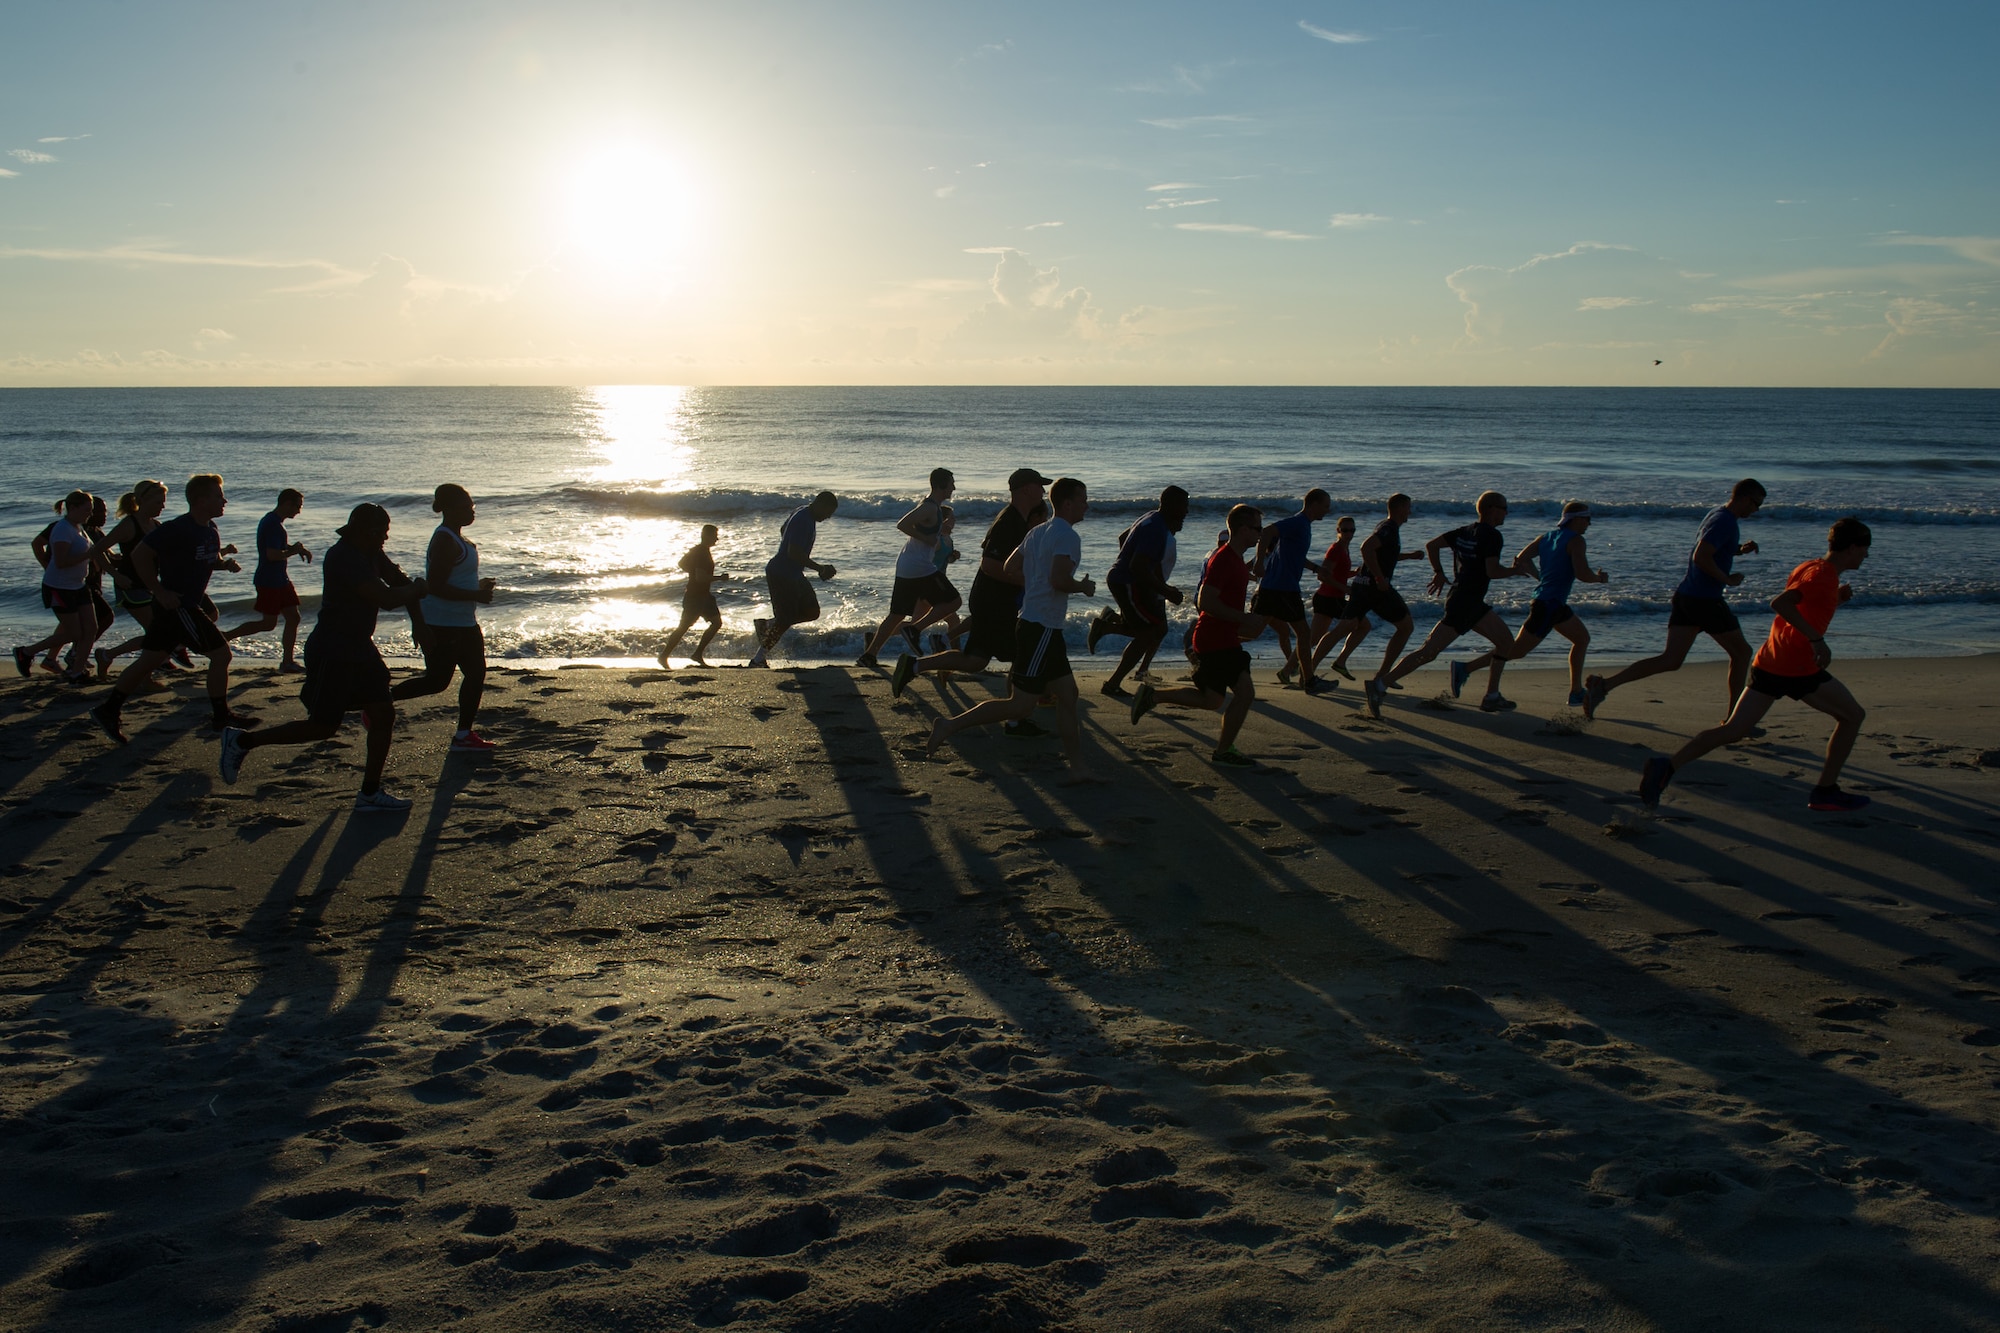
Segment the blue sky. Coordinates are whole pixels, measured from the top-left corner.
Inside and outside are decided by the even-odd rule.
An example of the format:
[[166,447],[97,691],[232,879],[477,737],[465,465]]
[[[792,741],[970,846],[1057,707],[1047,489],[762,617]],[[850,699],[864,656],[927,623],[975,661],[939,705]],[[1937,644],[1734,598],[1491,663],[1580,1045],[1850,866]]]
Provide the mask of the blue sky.
[[1974,5],[679,5],[108,4],[12,5],[0,102],[0,383],[1256,383],[2000,384],[2000,101],[1990,67],[2000,10]]

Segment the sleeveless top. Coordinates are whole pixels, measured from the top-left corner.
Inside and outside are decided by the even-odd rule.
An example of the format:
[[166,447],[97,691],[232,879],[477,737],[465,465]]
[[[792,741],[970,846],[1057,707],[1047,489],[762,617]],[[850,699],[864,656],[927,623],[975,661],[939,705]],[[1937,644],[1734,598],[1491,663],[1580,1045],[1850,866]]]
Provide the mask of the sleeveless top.
[[[420,604],[425,624],[444,627],[476,627],[476,602],[464,600],[447,600],[427,595]],[[476,592],[479,584],[479,563],[477,547],[452,530],[448,525],[440,524],[436,531],[450,537],[460,547],[460,559],[453,567],[447,579],[448,586],[468,592]]]
[[1566,605],[1576,577],[1574,559],[1569,548],[1576,535],[1570,528],[1558,527],[1545,535],[1540,556],[1540,579],[1535,599],[1556,606]]

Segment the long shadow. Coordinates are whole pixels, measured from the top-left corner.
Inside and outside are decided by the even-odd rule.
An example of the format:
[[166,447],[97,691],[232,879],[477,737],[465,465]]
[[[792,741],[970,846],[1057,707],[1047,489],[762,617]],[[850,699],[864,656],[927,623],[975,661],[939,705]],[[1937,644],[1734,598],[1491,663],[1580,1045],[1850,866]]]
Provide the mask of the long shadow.
[[[1124,787],[1173,816],[1175,843],[1203,853],[1202,882],[1234,890],[1233,914],[1283,913],[1314,939],[1381,940],[1326,899],[1324,891],[1280,866],[1251,862],[1237,851],[1235,832],[1149,767],[1135,765]],[[1617,1290],[1662,1327],[1691,1330],[1713,1326],[1710,1314],[1675,1299],[1665,1287],[1633,1294],[1625,1255],[1667,1247],[1689,1269],[1678,1281],[1723,1281],[1732,1268],[1696,1238],[1664,1240],[1652,1221],[1633,1215],[1607,1219],[1598,1238],[1553,1232],[1533,1209],[1509,1219],[1502,1199],[1498,1215],[1525,1236],[1540,1235],[1564,1249],[1563,1258]],[[1595,959],[1596,972],[1587,983],[1559,974],[1545,980],[1546,997],[1576,1014],[1602,1017],[1613,1032],[1624,1026],[1606,1011],[1605,988],[1617,995],[1618,1010],[1675,1015],[1701,1005],[1676,986],[1623,960],[1602,957],[1602,947],[1516,899],[1508,905],[1531,925],[1547,925],[1548,949]],[[1636,1152],[1651,1144],[1702,1144],[1711,1155],[1740,1162],[1746,1177],[1756,1173],[1745,1148],[1701,1116],[1580,1081],[1568,1093],[1588,1099],[1590,1115],[1619,1126]],[[927,940],[1033,1032],[1037,1013],[1074,1006],[1061,989],[1026,972],[1020,958],[1000,959],[964,947],[959,931],[926,929]],[[981,766],[988,786],[1034,829],[1084,821],[1103,814],[1102,803],[1083,795],[1057,801],[1006,764]],[[897,809],[876,797],[867,784],[842,777],[841,785],[860,834],[891,892],[902,896],[888,867],[910,860],[908,822],[893,839],[884,833]],[[1398,897],[1418,897],[1465,929],[1490,923],[1495,909],[1490,888],[1480,898],[1390,879],[1378,872],[1367,875],[1381,892]],[[1879,1090],[1815,1066],[1807,1067],[1806,1101],[1862,1115],[1903,1108]],[[1546,1080],[1551,1068],[1533,1053],[1502,1044],[1505,1061],[1489,1061],[1481,1076],[1491,1080],[1475,1096],[1511,1108],[1520,1101],[1507,1083]],[[1079,968],[1062,979],[1095,1003],[1158,1010],[1158,991]],[[1780,1033],[1740,1020],[1731,1042],[1734,1058],[1767,1067],[1805,1065]],[[1929,1292],[1962,1308],[1965,1327],[1974,1327],[1989,1294],[1952,1269],[1919,1260]],[[1226,1098],[1187,1081],[1179,1091],[1192,1124],[1245,1123]],[[1121,922],[1139,919],[1131,901],[1129,867],[1111,876],[1093,875],[1086,887]],[[1635,1044],[1660,1050],[1696,1070],[1710,1066],[1712,1053],[1693,1038],[1670,1032],[1636,1037]],[[1357,740],[1324,735],[1325,742],[1358,759],[1389,750],[1398,764],[1409,763],[1411,739],[1393,735]],[[997,885],[999,868],[960,827],[946,832],[957,858],[977,880]],[[1412,833],[1389,833],[1410,837],[1432,867],[1444,862],[1438,882],[1482,883],[1487,876]],[[1937,1125],[1976,1159],[1992,1150],[1985,1128],[1955,1118]],[[1484,973],[1488,962],[1452,955],[1438,961],[1446,972]],[[1335,1064],[1314,1070],[1323,1087],[1341,1088],[1352,1067]],[[1349,1050],[1380,1036],[1345,1013]],[[1199,1006],[1196,1015],[1159,1011],[1156,1018],[1199,1030]],[[1288,775],[1232,781],[1237,790],[1254,794],[1258,782],[1297,781]],[[1496,818],[1506,810],[1489,801],[1471,811],[1475,817]],[[1896,1244],[1893,1227],[1874,1226],[1885,1252]],[[1632,868],[1620,861],[1603,872],[1629,879]],[[1520,1128],[1502,1118],[1502,1138],[1519,1138]],[[1025,923],[1020,905],[1008,903],[1002,911]],[[1389,1146],[1358,1146],[1359,1152],[1388,1155]],[[1273,883],[1286,893],[1281,905],[1273,896]],[[1286,814],[1295,827],[1301,822],[1295,807]],[[1463,1083],[1466,1069],[1447,1071]],[[1482,1193],[1481,1203],[1491,1210],[1495,1201]]]

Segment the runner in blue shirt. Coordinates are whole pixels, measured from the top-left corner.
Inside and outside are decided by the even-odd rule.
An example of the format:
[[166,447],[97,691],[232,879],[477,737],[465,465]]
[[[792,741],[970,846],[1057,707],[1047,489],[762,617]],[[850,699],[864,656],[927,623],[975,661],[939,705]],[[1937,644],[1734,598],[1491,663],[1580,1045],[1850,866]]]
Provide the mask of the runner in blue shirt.
[[285,524],[303,511],[303,494],[288,487],[278,494],[276,506],[259,521],[257,532],[257,562],[253,575],[258,617],[227,632],[225,637],[232,641],[242,636],[271,631],[283,617],[281,673],[302,673],[304,669],[296,660],[296,643],[301,620],[300,599],[286,569],[289,558],[298,557],[310,565],[314,555],[304,544],[290,540]]
[[1250,609],[1273,626],[1286,662],[1277,675],[1281,685],[1297,673],[1301,688],[1308,694],[1316,693],[1317,683],[1309,657],[1312,642],[1300,583],[1305,570],[1319,571],[1319,565],[1309,558],[1313,524],[1331,510],[1331,497],[1325,490],[1316,488],[1306,493],[1300,512],[1264,525],[1257,550],[1262,579]]
[[1173,484],[1162,491],[1158,508],[1142,516],[1120,535],[1118,554],[1104,576],[1117,608],[1106,608],[1088,625],[1087,650],[1094,654],[1102,637],[1122,634],[1130,639],[1113,673],[1100,687],[1101,694],[1122,699],[1131,697],[1121,682],[1157,649],[1168,631],[1168,604],[1180,605],[1184,595],[1167,580],[1167,555],[1188,514],[1190,499],[1185,489]]
[[1483,666],[1490,668],[1488,686],[1480,707],[1487,712],[1509,711],[1516,706],[1500,694],[1499,681],[1506,662],[1528,655],[1552,630],[1569,640],[1570,706],[1578,706],[1584,702],[1582,670],[1591,636],[1568,602],[1574,582],[1608,583],[1609,575],[1588,565],[1584,535],[1591,523],[1590,506],[1579,499],[1566,502],[1557,526],[1528,544],[1514,559],[1517,572],[1532,569],[1539,557],[1539,584],[1528,615],[1507,655],[1495,650],[1452,669],[1454,677],[1461,680]]
[[807,505],[792,512],[781,529],[779,550],[766,564],[766,576],[773,603],[772,618],[753,620],[757,643],[747,666],[769,666],[768,654],[789,627],[818,620],[821,612],[816,594],[804,571],[810,567],[823,580],[831,579],[837,571],[833,565],[812,560],[811,554],[816,538],[818,524],[830,518],[838,507],[838,499],[831,491],[822,491]]
[[1591,719],[1612,690],[1637,680],[1679,669],[1698,636],[1708,634],[1729,656],[1725,718],[1731,713],[1748,680],[1753,652],[1725,598],[1726,590],[1741,585],[1744,576],[1732,570],[1735,556],[1757,553],[1757,543],[1740,541],[1740,522],[1753,516],[1763,504],[1767,491],[1756,479],[1746,478],[1734,484],[1729,502],[1706,515],[1687,561],[1686,571],[1672,598],[1666,647],[1659,655],[1636,662],[1609,677],[1591,676],[1585,683],[1584,713]]

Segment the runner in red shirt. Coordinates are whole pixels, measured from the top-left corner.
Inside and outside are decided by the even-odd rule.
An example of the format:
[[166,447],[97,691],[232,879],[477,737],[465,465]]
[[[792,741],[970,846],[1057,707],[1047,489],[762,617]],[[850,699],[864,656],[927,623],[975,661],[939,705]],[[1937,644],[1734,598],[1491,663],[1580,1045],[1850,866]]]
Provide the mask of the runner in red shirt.
[[1344,515],[1337,523],[1337,539],[1325,550],[1320,567],[1320,584],[1312,599],[1313,615],[1310,630],[1314,643],[1309,659],[1313,671],[1337,642],[1345,641],[1331,669],[1351,681],[1354,677],[1346,665],[1347,659],[1369,633],[1370,625],[1365,614],[1355,615],[1350,605],[1349,588],[1354,571],[1351,543],[1356,531],[1355,519]]
[[1640,787],[1641,802],[1652,809],[1676,772],[1696,758],[1746,737],[1779,698],[1796,698],[1836,719],[1820,779],[1807,803],[1810,810],[1839,812],[1858,810],[1870,803],[1868,797],[1840,790],[1836,780],[1856,740],[1865,711],[1827,669],[1833,657],[1823,638],[1837,607],[1851,598],[1852,588],[1839,582],[1841,574],[1858,569],[1868,556],[1873,534],[1858,517],[1838,520],[1829,530],[1827,556],[1802,563],[1792,571],[1785,589],[1772,603],[1774,619],[1767,639],[1752,661],[1748,683],[1725,723],[1696,735],[1671,758],[1653,757],[1645,762]]
[[1212,756],[1214,763],[1234,767],[1255,767],[1255,761],[1237,749],[1234,742],[1255,699],[1250,657],[1241,644],[1262,635],[1267,619],[1244,610],[1250,572],[1243,556],[1259,542],[1263,525],[1260,510],[1240,503],[1227,514],[1226,542],[1218,545],[1206,562],[1197,599],[1198,616],[1188,642],[1195,665],[1192,686],[1163,689],[1141,682],[1131,706],[1131,719],[1134,724],[1160,703],[1224,713],[1218,745]]

